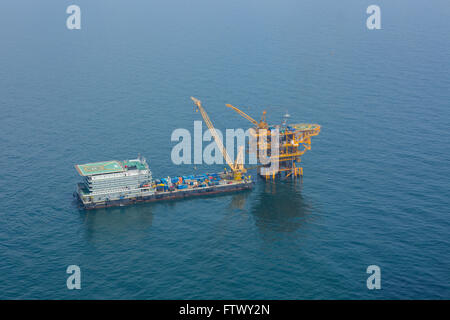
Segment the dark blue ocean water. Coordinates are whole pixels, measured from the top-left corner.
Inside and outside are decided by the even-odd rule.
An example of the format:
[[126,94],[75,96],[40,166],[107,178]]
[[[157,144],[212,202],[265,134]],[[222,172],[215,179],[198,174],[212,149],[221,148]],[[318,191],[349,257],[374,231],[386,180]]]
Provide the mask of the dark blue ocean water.
[[[311,1],[101,1],[16,1],[0,1],[0,299],[112,298],[175,299],[309,299],[450,298],[450,194],[449,189],[450,165],[450,3],[446,1]],[[78,210],[71,197],[79,178],[73,164],[105,160],[134,158],[139,152],[147,158],[155,176],[193,173],[192,166],[175,166],[170,160],[172,130],[179,128],[193,129],[193,120],[201,120],[189,100],[191,95],[201,98],[217,128],[245,128],[250,124],[224,106],[231,102],[257,118],[265,108],[271,122],[279,122],[287,109],[295,122],[321,123],[323,132],[313,139],[312,150],[303,157],[304,183],[258,181],[253,192],[200,199],[142,205],[87,212]],[[82,9],[82,30],[66,30],[66,6],[76,3]],[[66,267],[74,263],[82,267],[82,290],[66,289]],[[366,28],[366,7],[378,3],[382,13],[382,29],[370,31]],[[373,264],[380,266],[382,290],[366,289],[366,267]],[[218,165],[200,167],[198,171],[224,169]]]

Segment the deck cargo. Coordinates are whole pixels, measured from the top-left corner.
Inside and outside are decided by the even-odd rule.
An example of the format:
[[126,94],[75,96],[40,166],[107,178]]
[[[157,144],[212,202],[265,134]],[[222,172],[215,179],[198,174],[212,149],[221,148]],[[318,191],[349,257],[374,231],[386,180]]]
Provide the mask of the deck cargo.
[[240,180],[233,179],[224,173],[210,173],[199,175],[168,177],[154,180],[150,169],[145,158],[139,156],[137,159],[121,161],[116,160],[84,164],[74,166],[84,181],[77,184],[77,189],[74,195],[79,201],[82,208],[89,209],[128,205],[137,203],[186,198],[198,196],[218,194],[251,189],[253,184],[250,176],[245,176]]

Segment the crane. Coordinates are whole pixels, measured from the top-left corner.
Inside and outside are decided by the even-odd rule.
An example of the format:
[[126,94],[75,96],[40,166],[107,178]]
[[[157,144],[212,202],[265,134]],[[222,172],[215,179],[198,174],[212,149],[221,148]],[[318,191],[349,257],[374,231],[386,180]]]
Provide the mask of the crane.
[[226,162],[233,172],[234,180],[242,180],[242,174],[246,172],[243,163],[243,151],[244,147],[242,145],[240,148],[235,162],[233,162],[228,153],[220,137],[217,133],[208,115],[202,105],[200,100],[193,97],[190,97],[196,106],[196,113],[199,110],[216,143],[224,158]]
[[235,107],[230,104],[226,104],[227,107],[231,108],[237,112],[239,114],[248,120],[256,126],[257,128],[262,129],[267,129],[268,127],[266,120],[266,111],[264,110],[260,121],[259,122],[254,119],[239,109]]

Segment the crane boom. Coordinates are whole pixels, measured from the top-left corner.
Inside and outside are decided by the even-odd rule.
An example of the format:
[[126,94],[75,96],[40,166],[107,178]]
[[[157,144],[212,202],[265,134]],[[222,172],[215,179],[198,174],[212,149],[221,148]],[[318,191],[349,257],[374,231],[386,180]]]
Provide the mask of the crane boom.
[[193,97],[191,97],[194,103],[197,107],[196,111],[200,110],[200,112],[215,141],[225,160],[228,165],[232,170],[232,171],[236,171],[237,169],[227,152],[223,143],[221,139],[217,133],[209,117],[204,109],[201,104],[201,101]]
[[237,171],[246,172],[246,170],[244,167],[244,146],[240,146],[238,152],[234,165],[235,170]]
[[244,112],[239,109],[235,107],[230,104],[226,104],[227,107],[231,108],[252,123],[258,128],[263,129],[267,129],[268,126],[266,122],[266,111],[263,111],[263,113],[260,121],[259,122],[254,119]]
[[260,125],[259,124],[258,122],[248,115],[239,109],[235,107],[230,104],[226,104],[227,107],[231,108],[256,126]]

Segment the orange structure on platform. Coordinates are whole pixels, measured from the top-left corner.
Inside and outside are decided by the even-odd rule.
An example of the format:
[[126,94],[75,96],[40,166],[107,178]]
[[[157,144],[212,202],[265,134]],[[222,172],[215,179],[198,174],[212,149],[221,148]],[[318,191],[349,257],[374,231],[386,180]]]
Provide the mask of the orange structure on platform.
[[[263,177],[267,179],[275,179],[275,177],[284,175],[285,177],[294,176],[292,177],[303,176],[303,169],[300,165],[301,157],[306,151],[311,149],[311,137],[320,134],[321,126],[317,124],[308,124],[304,123],[296,124],[288,124],[287,121],[290,116],[286,113],[283,123],[279,125],[269,125],[266,121],[266,111],[264,111],[260,121],[257,121],[239,109],[229,104],[225,105],[232,109],[252,123],[255,127],[253,132],[257,147],[250,151],[257,152],[258,160],[263,153],[269,160],[269,162],[258,166],[258,173]],[[271,144],[273,138],[278,139],[277,143]],[[272,166],[273,162],[277,162],[279,166]],[[277,146],[277,150],[272,150],[273,145]]]

